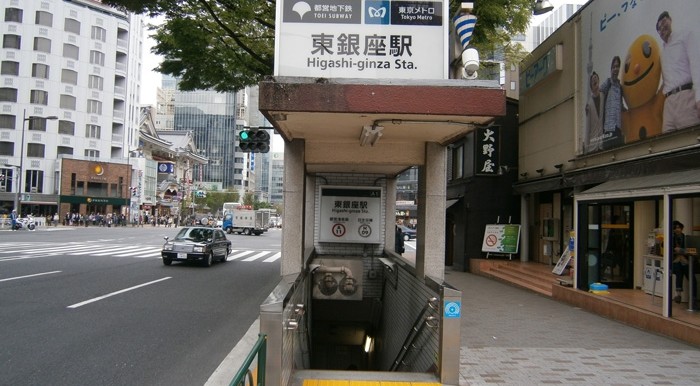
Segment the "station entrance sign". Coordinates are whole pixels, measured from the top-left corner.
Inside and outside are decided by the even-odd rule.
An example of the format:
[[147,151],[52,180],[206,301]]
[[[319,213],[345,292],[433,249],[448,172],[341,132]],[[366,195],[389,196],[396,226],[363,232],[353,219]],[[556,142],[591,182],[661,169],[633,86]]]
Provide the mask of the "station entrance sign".
[[335,243],[349,243],[380,244],[382,232],[384,225],[381,215],[383,189],[379,187],[355,187],[333,186],[320,186],[320,230],[319,241]]

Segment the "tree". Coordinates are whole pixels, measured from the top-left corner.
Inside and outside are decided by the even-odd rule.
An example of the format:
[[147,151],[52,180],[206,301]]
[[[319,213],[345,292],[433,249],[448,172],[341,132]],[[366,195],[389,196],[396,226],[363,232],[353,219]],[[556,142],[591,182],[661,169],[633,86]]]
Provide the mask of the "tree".
[[[102,0],[102,3],[136,13],[164,17],[165,21],[161,26],[151,26],[156,43],[152,51],[164,58],[155,71],[180,78],[179,89],[185,91],[204,89],[211,89],[221,92],[232,92],[257,83],[267,76],[273,74],[274,67],[275,1],[271,0]],[[522,58],[522,51],[517,44],[510,44],[510,37],[525,32],[532,13],[533,0],[478,0],[472,13],[479,17],[471,44],[482,53],[503,49],[508,63],[513,63]],[[458,12],[461,2],[456,0],[450,0],[450,16]]]

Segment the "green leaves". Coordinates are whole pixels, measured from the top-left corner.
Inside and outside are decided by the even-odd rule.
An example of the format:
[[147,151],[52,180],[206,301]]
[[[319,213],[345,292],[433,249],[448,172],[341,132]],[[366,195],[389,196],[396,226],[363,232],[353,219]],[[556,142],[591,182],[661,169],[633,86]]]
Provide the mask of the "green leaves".
[[[104,4],[115,6],[125,10],[150,16],[163,16],[166,22],[154,27],[156,44],[152,51],[164,58],[155,71],[181,78],[179,85],[181,90],[212,89],[221,92],[232,92],[257,83],[274,72],[275,1],[261,0],[102,0]],[[520,46],[510,44],[510,38],[526,31],[532,12],[533,0],[477,0],[473,12],[478,18],[471,45],[478,49],[484,58],[497,51],[505,54],[507,64],[519,62],[524,54]],[[459,11],[460,1],[450,0],[450,17]]]

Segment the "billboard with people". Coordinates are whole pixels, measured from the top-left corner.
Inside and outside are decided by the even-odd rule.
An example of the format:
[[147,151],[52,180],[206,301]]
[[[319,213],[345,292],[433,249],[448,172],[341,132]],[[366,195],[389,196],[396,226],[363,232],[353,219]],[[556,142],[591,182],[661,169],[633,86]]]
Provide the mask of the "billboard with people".
[[583,129],[579,131],[578,154],[586,154],[606,150],[678,130],[700,125],[700,25],[697,21],[697,12],[688,11],[697,8],[697,0],[654,1],[648,0],[599,0],[591,3],[581,11],[581,56],[584,70],[581,77]]

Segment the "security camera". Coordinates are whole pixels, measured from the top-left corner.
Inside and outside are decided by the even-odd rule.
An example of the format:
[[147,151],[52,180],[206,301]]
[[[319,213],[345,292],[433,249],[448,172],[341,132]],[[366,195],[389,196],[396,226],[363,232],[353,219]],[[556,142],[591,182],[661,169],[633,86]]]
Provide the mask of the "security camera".
[[479,56],[478,51],[474,48],[469,48],[464,50],[461,56],[463,67],[463,78],[468,79],[477,79],[477,71],[479,67]]

